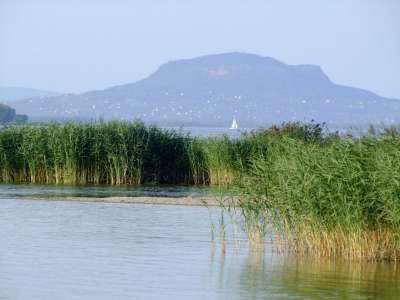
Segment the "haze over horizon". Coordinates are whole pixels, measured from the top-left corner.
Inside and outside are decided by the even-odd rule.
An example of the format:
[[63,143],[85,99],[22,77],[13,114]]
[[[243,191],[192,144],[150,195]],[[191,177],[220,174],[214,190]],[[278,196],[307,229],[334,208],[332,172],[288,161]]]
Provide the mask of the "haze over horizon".
[[400,99],[400,55],[400,37],[398,33],[400,26],[400,2],[395,0],[373,1],[304,1],[297,3],[290,1],[254,1],[250,4],[235,0],[214,2],[207,0],[200,3],[191,0],[183,2],[178,0],[144,2],[119,0],[111,2],[105,0],[80,2],[76,0],[66,2],[59,0],[17,1],[3,0],[0,4],[0,85],[28,87],[60,92],[81,92],[134,82],[146,77],[167,61],[189,58],[210,54],[239,51],[272,57],[289,64],[319,64],[334,82],[367,89],[387,97]]

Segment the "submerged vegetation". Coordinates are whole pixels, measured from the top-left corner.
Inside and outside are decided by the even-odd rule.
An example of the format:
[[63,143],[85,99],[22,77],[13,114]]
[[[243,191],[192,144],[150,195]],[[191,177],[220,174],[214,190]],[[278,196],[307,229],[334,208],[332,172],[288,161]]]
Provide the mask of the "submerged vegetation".
[[245,134],[240,139],[231,139],[227,137],[195,138],[170,130],[164,130],[139,123],[112,122],[110,123],[11,126],[0,130],[0,181],[69,184],[136,184],[151,183],[215,185],[223,186],[235,194],[250,240],[254,243],[260,243],[268,232],[273,232],[279,250],[296,252],[301,254],[355,259],[396,260],[400,259],[400,133],[394,128],[379,133],[374,132],[357,138],[324,133],[320,125],[291,123]]

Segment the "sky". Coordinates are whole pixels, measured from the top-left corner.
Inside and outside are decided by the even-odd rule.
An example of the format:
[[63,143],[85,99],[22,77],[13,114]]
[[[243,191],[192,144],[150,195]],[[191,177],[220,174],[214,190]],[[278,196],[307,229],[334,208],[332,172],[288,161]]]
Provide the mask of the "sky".
[[335,83],[368,89],[383,96],[400,99],[400,0],[394,0],[244,0],[139,0],[0,0],[0,85],[27,87],[53,91],[77,93],[140,80],[153,72],[162,64],[168,61],[212,54],[237,51],[269,56],[290,64],[318,64]]

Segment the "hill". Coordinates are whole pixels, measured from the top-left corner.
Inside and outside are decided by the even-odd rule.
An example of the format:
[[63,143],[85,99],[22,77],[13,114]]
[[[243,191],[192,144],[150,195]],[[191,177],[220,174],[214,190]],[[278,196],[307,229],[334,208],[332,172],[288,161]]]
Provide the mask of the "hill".
[[169,62],[163,65],[154,73],[141,81],[76,95],[67,95],[38,99],[29,99],[15,102],[15,107],[20,111],[26,113],[35,118],[62,119],[88,119],[105,118],[132,119],[139,118],[149,122],[179,125],[218,125],[227,126],[235,115],[240,126],[260,126],[274,122],[291,121],[297,120],[302,121],[316,120],[339,124],[352,124],[400,121],[400,101],[382,97],[366,90],[338,85],[332,82],[319,66],[311,65],[289,65],[272,58],[242,53],[227,53]]

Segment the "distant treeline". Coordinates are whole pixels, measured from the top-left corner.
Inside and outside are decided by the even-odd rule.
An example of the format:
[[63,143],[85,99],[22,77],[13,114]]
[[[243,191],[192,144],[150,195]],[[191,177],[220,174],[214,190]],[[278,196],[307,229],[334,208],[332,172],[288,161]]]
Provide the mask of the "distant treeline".
[[18,124],[25,123],[28,119],[29,118],[25,115],[21,115],[15,113],[17,112],[12,108],[6,105],[0,103],[0,124],[14,123]]
[[274,225],[276,236],[285,242],[280,246],[299,253],[326,256],[343,256],[349,258],[387,259],[396,260],[400,258],[400,132],[393,127],[377,134],[372,128],[369,133],[357,138],[324,133],[321,125],[290,123],[245,134],[240,138],[234,140],[227,137],[196,138],[171,130],[163,130],[156,127],[146,127],[143,123],[109,122],[111,123],[34,125],[10,126],[0,130],[0,182],[17,182],[72,184],[140,184],[144,183],[222,185],[237,195],[249,236],[254,241],[264,236],[268,224]]

